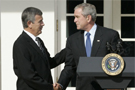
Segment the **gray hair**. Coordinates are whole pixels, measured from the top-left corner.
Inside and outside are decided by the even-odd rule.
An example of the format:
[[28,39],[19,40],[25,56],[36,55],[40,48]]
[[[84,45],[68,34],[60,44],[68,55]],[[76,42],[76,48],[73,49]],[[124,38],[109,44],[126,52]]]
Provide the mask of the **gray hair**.
[[23,28],[27,28],[28,27],[27,22],[30,21],[31,21],[33,24],[35,20],[35,16],[38,15],[42,15],[42,11],[36,8],[32,7],[29,7],[25,9],[22,14],[22,20]]
[[94,5],[87,3],[83,3],[78,5],[73,9],[75,10],[79,8],[82,8],[82,15],[86,17],[86,16],[91,15],[92,17],[92,19],[95,23],[96,19],[96,7]]

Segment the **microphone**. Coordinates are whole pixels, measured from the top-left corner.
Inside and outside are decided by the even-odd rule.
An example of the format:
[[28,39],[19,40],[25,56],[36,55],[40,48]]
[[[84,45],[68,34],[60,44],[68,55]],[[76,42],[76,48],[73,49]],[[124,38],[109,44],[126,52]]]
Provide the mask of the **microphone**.
[[111,50],[111,46],[109,42],[108,41],[106,46],[108,51],[109,50],[110,51]]
[[122,40],[120,39],[118,39],[118,44],[116,45],[117,49],[116,50],[119,55],[120,55],[124,54],[124,50],[122,44]]
[[122,40],[120,39],[118,39],[118,44],[121,44],[122,47]]
[[118,53],[119,52],[120,52],[123,47],[122,44],[122,40],[120,39],[118,39],[118,44],[116,45]]
[[108,42],[107,41],[107,46],[106,44],[107,50],[109,50],[112,54],[114,51],[111,44]]
[[111,53],[116,53],[120,55],[122,54],[124,50],[122,45],[122,41],[123,40],[119,39],[118,38],[117,43],[116,45],[111,45],[108,41],[106,46],[108,51],[109,50]]

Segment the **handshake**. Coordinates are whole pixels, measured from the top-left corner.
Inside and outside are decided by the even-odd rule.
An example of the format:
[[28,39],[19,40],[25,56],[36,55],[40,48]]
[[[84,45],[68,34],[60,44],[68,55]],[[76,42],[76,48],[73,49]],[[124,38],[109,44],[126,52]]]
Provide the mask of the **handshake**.
[[62,90],[62,86],[58,83],[54,83],[53,86],[53,90]]

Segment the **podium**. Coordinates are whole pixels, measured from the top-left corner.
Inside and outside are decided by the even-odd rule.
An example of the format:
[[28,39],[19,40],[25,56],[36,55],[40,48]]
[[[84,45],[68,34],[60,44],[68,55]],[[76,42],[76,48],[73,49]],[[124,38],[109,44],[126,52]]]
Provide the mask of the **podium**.
[[133,80],[135,76],[135,57],[123,57],[124,63],[125,64],[124,67],[123,71],[118,75],[116,76],[112,76],[108,75],[103,71],[102,67],[101,63],[102,65],[102,61],[103,57],[80,57],[77,69],[77,74],[82,77],[84,76],[85,77],[89,76],[91,77],[95,77],[96,80],[100,86],[104,89],[118,89],[127,88],[129,83],[132,81],[130,80]]

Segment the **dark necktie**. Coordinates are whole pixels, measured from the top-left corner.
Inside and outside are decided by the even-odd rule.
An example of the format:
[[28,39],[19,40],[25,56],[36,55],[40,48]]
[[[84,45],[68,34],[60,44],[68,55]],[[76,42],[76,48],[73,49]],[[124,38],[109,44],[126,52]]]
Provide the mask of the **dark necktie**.
[[39,47],[41,50],[43,54],[45,54],[43,46],[41,43],[41,39],[38,37],[36,37],[36,41],[38,42]]
[[50,68],[47,56],[45,49],[43,45],[44,45],[42,41],[39,37],[36,37],[36,41],[38,42],[39,47],[41,50],[43,54],[43,55],[46,59],[45,60],[45,64],[46,62],[49,68]]
[[86,49],[87,57],[90,57],[91,55],[91,46],[90,33],[88,31],[87,33],[86,36],[87,34],[86,45]]

